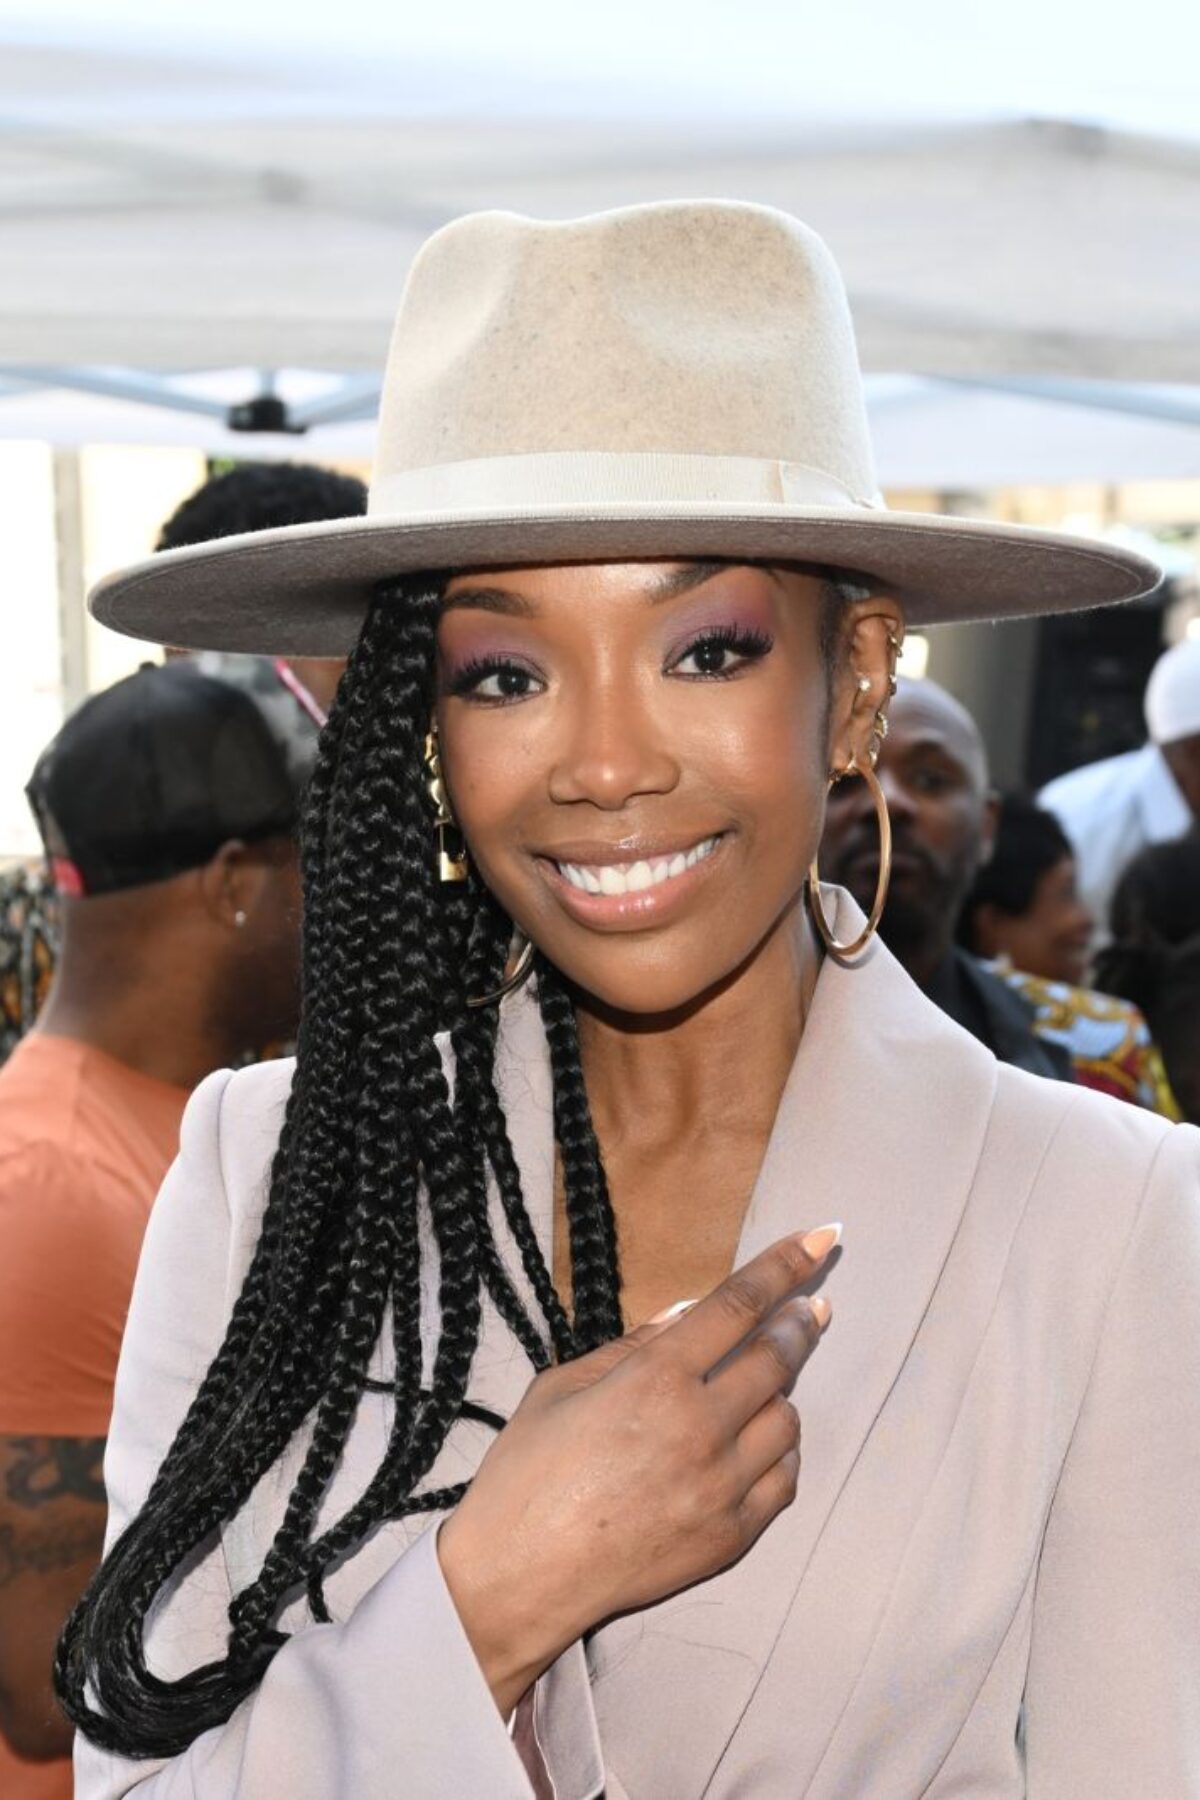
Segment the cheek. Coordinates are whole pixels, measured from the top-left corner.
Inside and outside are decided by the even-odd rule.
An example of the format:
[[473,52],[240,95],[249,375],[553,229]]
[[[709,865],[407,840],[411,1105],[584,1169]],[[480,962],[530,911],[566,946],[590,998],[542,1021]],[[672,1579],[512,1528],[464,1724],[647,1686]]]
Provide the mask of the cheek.
[[484,869],[513,841],[521,820],[537,802],[545,787],[545,772],[528,736],[515,729],[495,730],[500,714],[465,719],[460,726],[442,733],[451,806],[478,865]]
[[1022,966],[1022,960],[1054,946],[1055,936],[1053,930],[1048,931],[1044,920],[1035,913],[1028,914],[1010,919],[1002,915],[997,935],[1001,946],[1010,952],[1018,966]]
[[757,696],[746,692],[745,703],[712,712],[678,731],[674,747],[691,788],[710,791],[729,811],[732,823],[754,840],[755,852],[806,866],[821,831],[826,790],[823,718],[816,709],[801,708],[790,694],[771,705],[762,689]]
[[973,859],[980,849],[981,829],[978,811],[970,801],[957,796],[945,801],[926,799],[921,808],[922,829],[925,836],[940,846],[956,864]]
[[542,844],[562,835],[562,825],[555,821],[547,790],[560,746],[552,709],[514,707],[489,710],[450,703],[438,717],[452,811],[465,838],[473,868],[506,913],[527,928],[534,922],[542,896],[525,847]]
[[1069,941],[1077,935],[1079,927],[1079,917],[1071,903],[1061,903],[1053,908],[1042,922],[1042,928],[1046,935],[1058,940]]

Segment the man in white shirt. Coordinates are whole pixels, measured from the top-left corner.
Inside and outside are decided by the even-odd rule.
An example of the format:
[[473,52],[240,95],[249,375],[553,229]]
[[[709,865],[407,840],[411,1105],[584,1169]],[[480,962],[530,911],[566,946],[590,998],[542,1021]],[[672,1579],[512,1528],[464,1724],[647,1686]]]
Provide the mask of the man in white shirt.
[[1141,749],[1079,768],[1050,782],[1040,793],[1040,803],[1057,816],[1075,848],[1079,891],[1097,921],[1097,945],[1107,940],[1109,905],[1116,885],[1127,864],[1146,846],[1181,836],[1200,815],[1200,638],[1189,638],[1165,652],[1153,669],[1145,694],[1145,715],[1150,741]]

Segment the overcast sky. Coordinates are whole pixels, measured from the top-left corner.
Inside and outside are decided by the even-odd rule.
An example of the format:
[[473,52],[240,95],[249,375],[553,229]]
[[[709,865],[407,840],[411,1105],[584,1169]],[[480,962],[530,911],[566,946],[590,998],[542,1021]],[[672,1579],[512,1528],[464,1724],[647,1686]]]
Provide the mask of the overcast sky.
[[1048,114],[1200,138],[1200,5],[1177,0],[991,0],[986,6],[954,0],[722,0],[618,0],[369,0],[188,0],[0,0],[0,47],[5,37],[238,62],[274,71],[291,94],[407,111],[462,106],[516,114],[568,110],[706,115],[729,122],[772,124],[799,118]]

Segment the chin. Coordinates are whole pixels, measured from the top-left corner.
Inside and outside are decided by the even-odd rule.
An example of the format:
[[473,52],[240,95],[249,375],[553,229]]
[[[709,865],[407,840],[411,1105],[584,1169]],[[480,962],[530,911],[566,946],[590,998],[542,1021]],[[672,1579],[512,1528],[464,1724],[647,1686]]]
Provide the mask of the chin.
[[694,1010],[723,985],[723,979],[699,984],[665,975],[660,980],[624,979],[615,975],[609,980],[602,976],[585,981],[568,975],[587,1009],[632,1021],[670,1020],[684,1016]]
[[593,1009],[639,1021],[679,1019],[696,1010],[733,985],[763,951],[794,907],[788,905],[773,919],[763,920],[761,932],[722,939],[719,927],[666,933],[639,941],[629,936],[610,936],[580,947],[575,944],[545,945],[545,954]]

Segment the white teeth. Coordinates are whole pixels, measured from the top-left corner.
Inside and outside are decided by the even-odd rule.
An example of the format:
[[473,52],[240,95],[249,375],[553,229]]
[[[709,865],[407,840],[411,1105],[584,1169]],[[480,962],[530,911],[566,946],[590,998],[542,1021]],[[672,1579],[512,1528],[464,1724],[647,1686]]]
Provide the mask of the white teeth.
[[590,866],[561,862],[556,865],[564,877],[573,887],[591,894],[617,895],[644,890],[658,885],[681,874],[709,856],[717,845],[718,837],[714,836],[704,840],[687,853],[679,852],[671,856],[649,860],[641,859],[628,866],[605,864]]

